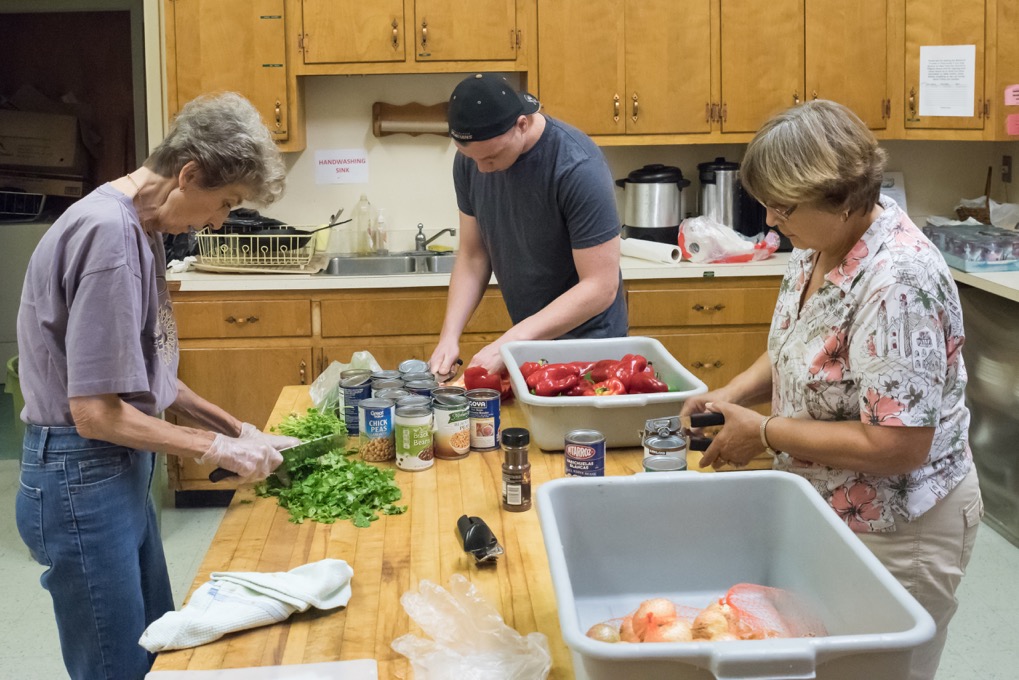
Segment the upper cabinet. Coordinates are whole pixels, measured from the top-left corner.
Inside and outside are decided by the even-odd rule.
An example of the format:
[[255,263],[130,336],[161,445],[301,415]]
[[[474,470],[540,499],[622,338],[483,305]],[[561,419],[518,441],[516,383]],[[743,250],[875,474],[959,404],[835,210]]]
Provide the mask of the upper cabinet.
[[485,70],[520,70],[524,29],[518,20],[518,6],[526,0],[376,0],[370,3],[359,0],[301,0],[301,25],[298,43],[302,67],[298,74],[359,73],[398,73]]
[[168,106],[171,119],[189,101],[199,94],[227,90],[237,91],[249,99],[261,113],[263,119],[278,142],[285,143],[291,140],[291,96],[292,78],[288,77],[284,0],[165,0]]
[[[991,101],[984,98],[986,13],[985,0],[905,0],[905,77],[904,81],[905,125],[907,129],[983,130]],[[932,96],[922,88],[921,69],[921,48],[930,46],[973,46],[975,51],[975,76],[971,115],[958,116],[926,116],[923,96]]]
[[711,37],[710,0],[695,0],[683,3],[666,0],[559,0],[538,2],[538,51],[540,56],[538,95],[547,112],[593,135],[632,135],[702,133],[710,130]]

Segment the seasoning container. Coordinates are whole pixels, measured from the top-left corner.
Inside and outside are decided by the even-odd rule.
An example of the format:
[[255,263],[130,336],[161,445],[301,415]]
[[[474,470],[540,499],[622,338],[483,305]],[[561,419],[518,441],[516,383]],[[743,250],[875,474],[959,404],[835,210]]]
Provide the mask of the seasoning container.
[[396,467],[408,471],[418,471],[428,469],[434,465],[434,457],[432,423],[432,414],[430,408],[418,406],[397,406],[395,410],[394,428]]
[[502,433],[501,438],[504,455],[504,462],[502,468],[502,508],[508,511],[515,512],[527,511],[531,506],[531,468],[528,458],[528,450],[530,438],[528,430],[523,428],[507,428]]
[[392,460],[395,456],[394,420],[395,412],[394,402],[388,399],[370,398],[361,400],[358,405],[359,417],[359,453],[362,459],[369,462],[378,462]]
[[595,430],[585,429],[577,429],[566,434],[564,447],[565,469],[566,476],[581,477],[599,477],[604,476],[605,452],[605,438],[603,434]]
[[500,391],[488,388],[477,388],[465,392],[468,400],[470,427],[470,449],[476,451],[491,451],[499,448],[500,414]]
[[432,401],[432,408],[434,420],[434,437],[435,457],[439,459],[454,460],[466,457],[470,449],[470,431],[468,402],[466,396],[462,394],[450,394],[433,394]]
[[401,374],[414,373],[419,373],[428,372],[428,363],[419,359],[409,359],[402,362],[398,365],[398,369]]
[[367,369],[349,369],[341,372],[339,383],[343,398],[342,416],[349,436],[356,436],[359,432],[359,422],[358,403],[363,399],[372,397],[371,371]]
[[430,380],[420,380],[406,381],[403,388],[412,393],[430,397],[433,390],[438,387],[438,383],[434,380],[428,379]]

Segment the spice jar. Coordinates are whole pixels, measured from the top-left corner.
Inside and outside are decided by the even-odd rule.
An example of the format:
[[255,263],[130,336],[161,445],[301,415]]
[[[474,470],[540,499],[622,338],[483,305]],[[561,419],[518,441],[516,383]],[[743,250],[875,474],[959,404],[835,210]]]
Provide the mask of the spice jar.
[[531,506],[531,467],[528,460],[529,434],[528,430],[523,428],[506,428],[501,434],[501,440],[504,453],[504,462],[502,468],[502,503],[503,509],[513,512],[527,511]]

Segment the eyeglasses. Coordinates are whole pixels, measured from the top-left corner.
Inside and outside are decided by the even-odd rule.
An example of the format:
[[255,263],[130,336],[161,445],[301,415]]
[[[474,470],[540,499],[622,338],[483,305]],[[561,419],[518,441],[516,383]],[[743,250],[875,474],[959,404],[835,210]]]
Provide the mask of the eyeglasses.
[[787,221],[789,218],[797,208],[799,204],[783,209],[771,206],[766,206],[766,208],[772,211],[781,218],[782,221]]

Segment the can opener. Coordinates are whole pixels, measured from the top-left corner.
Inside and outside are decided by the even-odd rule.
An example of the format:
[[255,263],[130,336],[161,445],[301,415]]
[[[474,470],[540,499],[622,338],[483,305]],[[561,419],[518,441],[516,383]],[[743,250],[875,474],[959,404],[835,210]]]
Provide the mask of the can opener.
[[[685,431],[689,432],[694,429],[706,427],[723,425],[725,421],[723,413],[713,412],[705,412],[680,417],[680,422]],[[710,437],[696,436],[691,435],[687,439],[687,449],[693,451],[706,451],[712,441]]]
[[479,517],[463,515],[457,520],[457,532],[464,551],[472,554],[479,565],[488,562],[494,562],[498,556],[503,554],[504,550],[486,523]]

